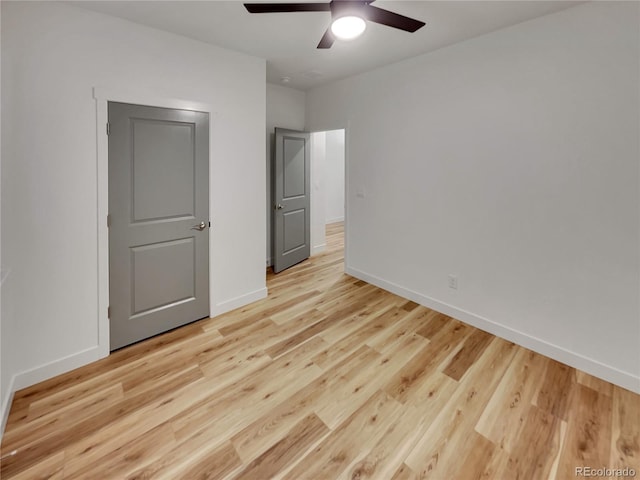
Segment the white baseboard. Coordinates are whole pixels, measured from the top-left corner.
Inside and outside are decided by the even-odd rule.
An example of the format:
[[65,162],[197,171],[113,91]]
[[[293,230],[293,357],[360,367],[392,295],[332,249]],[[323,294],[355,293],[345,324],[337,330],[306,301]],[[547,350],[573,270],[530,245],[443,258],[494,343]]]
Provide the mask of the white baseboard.
[[15,392],[40,382],[83,366],[107,356],[109,352],[104,353],[104,349],[99,346],[94,346],[69,356],[33,368],[16,374],[12,377],[7,394],[2,406],[2,428],[0,431],[3,432],[10,409],[12,400]]
[[[7,421],[14,393],[19,390],[67,372],[108,356],[109,352],[99,346],[95,346],[63,358],[14,375],[11,380],[1,406],[1,416],[0,435],[2,435]],[[212,316],[218,315],[261,299],[267,297],[267,287],[255,291],[227,301],[217,304],[211,312]]]
[[268,292],[266,287],[262,288],[226,301],[215,304],[210,315],[213,317],[244,306],[253,302],[267,297]]
[[14,376],[14,392],[64,373],[83,366],[100,359],[108,356],[109,352],[104,353],[100,346],[94,346],[79,352],[46,364],[38,366],[24,372],[19,373]]
[[0,440],[4,433],[14,395],[15,389],[14,390],[15,375],[12,377],[8,386],[8,390],[5,394],[5,398],[2,399],[0,415],[1,415],[0,420]]
[[333,223],[342,222],[344,221],[344,216],[339,216],[341,217],[337,217],[325,220],[325,224],[328,225]]
[[322,252],[326,249],[326,243],[322,243],[324,244],[313,246],[311,250],[311,256],[315,255]]
[[548,342],[511,328],[488,319],[424,295],[378,277],[345,265],[345,273],[395,294],[447,315],[504,339],[512,342],[580,370],[636,393],[640,393],[640,378],[630,373],[615,368]]

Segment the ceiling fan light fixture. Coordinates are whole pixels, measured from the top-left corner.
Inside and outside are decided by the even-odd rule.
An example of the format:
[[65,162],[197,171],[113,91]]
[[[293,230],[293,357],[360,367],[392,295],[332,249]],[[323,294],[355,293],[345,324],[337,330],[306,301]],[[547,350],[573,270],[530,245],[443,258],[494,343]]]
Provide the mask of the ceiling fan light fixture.
[[366,24],[365,20],[357,16],[350,15],[341,17],[334,20],[331,25],[331,31],[336,38],[343,40],[350,40],[358,37],[366,30]]

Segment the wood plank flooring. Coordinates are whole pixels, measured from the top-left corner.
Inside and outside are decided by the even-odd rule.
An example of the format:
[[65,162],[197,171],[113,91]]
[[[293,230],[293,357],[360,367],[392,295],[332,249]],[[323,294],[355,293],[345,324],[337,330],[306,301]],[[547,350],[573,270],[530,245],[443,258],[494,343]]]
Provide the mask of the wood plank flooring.
[[343,274],[343,226],[335,223],[327,228],[327,251],[278,275],[268,274],[269,298],[216,318],[203,320],[115,352],[105,359],[16,393],[2,445],[1,475],[3,479],[305,479],[506,479],[576,479],[575,467],[634,468],[640,476],[640,396],[481,331]]

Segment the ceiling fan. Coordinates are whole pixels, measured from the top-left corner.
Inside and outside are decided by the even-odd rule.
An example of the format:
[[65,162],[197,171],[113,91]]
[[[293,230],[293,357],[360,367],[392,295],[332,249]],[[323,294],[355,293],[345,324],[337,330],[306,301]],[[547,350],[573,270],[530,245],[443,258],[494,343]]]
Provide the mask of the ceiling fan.
[[327,49],[332,46],[336,38],[347,40],[359,36],[366,27],[366,21],[377,23],[412,33],[424,26],[424,22],[395,13],[370,5],[375,0],[332,0],[328,3],[244,3],[245,8],[251,13],[317,12],[331,12],[332,23],[326,31],[317,47],[319,49]]

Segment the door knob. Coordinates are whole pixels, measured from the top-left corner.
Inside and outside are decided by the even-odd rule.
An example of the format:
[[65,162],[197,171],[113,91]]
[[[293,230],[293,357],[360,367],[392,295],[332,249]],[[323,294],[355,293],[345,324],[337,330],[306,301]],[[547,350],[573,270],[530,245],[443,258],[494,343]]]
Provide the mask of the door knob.
[[206,227],[206,225],[204,221],[203,221],[198,224],[191,227],[191,229],[196,230],[203,231]]
[[275,208],[278,210],[280,210],[284,208],[283,205],[279,204],[277,204]]

